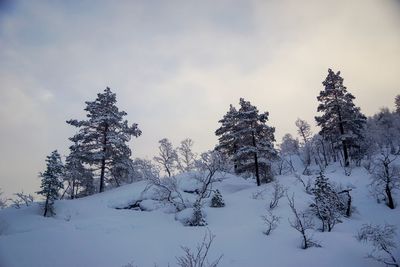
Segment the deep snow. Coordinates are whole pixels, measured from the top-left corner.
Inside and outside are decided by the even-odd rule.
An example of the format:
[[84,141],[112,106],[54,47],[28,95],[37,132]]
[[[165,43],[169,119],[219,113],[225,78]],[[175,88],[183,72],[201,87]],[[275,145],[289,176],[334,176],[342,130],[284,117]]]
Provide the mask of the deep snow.
[[[115,208],[125,206],[144,196],[142,192],[147,183],[142,181],[92,196],[75,200],[64,200],[56,202],[56,216],[52,218],[44,218],[37,204],[19,209],[10,208],[0,211],[0,267],[37,267],[74,266],[119,267],[132,262],[138,266],[176,266],[176,256],[184,255],[181,246],[194,248],[202,239],[207,227],[187,227],[177,220],[175,214],[149,200],[143,202],[142,206],[153,211],[143,211]],[[260,216],[266,214],[266,208],[270,201],[272,186],[268,184],[257,187],[254,181],[223,173],[224,180],[213,185],[222,193],[226,206],[222,208],[204,207],[209,230],[216,236],[208,258],[213,259],[224,254],[219,266],[318,266],[331,267],[344,266],[384,266],[364,256],[371,251],[370,245],[359,243],[354,237],[364,223],[387,223],[400,225],[400,207],[392,211],[382,203],[378,204],[369,192],[370,175],[362,168],[355,168],[350,177],[344,175],[343,168],[330,166],[325,173],[332,181],[347,187],[352,187],[353,204],[358,210],[352,217],[335,226],[332,232],[314,232],[314,238],[320,242],[323,247],[304,250],[300,248],[301,240],[299,234],[289,226],[288,218],[293,218],[286,198],[282,198],[273,213],[281,217],[279,227],[269,236],[263,235],[264,223]],[[289,195],[295,194],[297,208],[302,209],[308,206],[311,196],[305,193],[303,187],[293,175],[275,177],[281,184],[288,188]],[[178,180],[184,188],[193,185],[189,174],[179,176]],[[254,200],[253,193],[263,190],[262,196]],[[400,238],[398,234],[396,242],[400,245]],[[400,252],[396,251],[396,256],[400,259]],[[397,204],[400,199],[396,196]]]

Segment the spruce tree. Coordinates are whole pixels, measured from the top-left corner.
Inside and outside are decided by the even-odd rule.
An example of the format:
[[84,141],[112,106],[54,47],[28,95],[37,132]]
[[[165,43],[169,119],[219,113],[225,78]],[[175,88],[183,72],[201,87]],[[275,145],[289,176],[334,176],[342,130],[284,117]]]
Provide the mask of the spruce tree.
[[46,170],[38,176],[42,178],[41,183],[41,187],[40,185],[41,190],[36,193],[45,197],[44,212],[45,217],[50,214],[50,216],[55,214],[53,205],[54,201],[58,199],[58,195],[59,189],[63,188],[62,178],[64,167],[59,154],[56,150],[51,153],[51,155],[46,157]]
[[330,140],[336,147],[342,146],[345,167],[349,165],[349,149],[354,148],[359,148],[359,144],[363,138],[363,132],[366,121],[366,117],[361,113],[360,108],[355,106],[353,102],[355,98],[351,93],[347,92],[347,88],[343,84],[343,79],[340,75],[340,72],[334,73],[330,68],[328,71],[328,75],[323,83],[325,89],[321,91],[317,98],[320,103],[317,110],[323,114],[315,117],[317,125],[321,127],[320,133],[326,140]]
[[99,174],[100,181],[99,192],[103,192],[105,187],[106,179],[109,181],[113,180],[119,186],[118,177],[112,175],[115,171],[116,166],[120,167],[122,162],[127,160],[131,155],[131,150],[127,144],[130,140],[132,136],[137,137],[141,135],[141,131],[138,128],[137,124],[128,125],[128,121],[123,119],[128,113],[120,111],[116,105],[116,95],[107,87],[103,93],[99,93],[95,101],[86,102],[87,120],[69,120],[67,123],[79,128],[79,132],[70,139],[72,142],[77,143],[81,152],[81,157],[83,162],[91,166],[93,171]]
[[219,190],[217,189],[214,194],[211,200],[211,207],[224,207],[225,205],[225,203]]

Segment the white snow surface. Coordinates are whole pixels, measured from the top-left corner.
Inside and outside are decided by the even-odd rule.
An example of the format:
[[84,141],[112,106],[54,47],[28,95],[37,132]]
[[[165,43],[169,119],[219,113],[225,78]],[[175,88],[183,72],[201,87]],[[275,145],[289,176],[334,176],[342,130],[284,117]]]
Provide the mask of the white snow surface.
[[[219,266],[263,267],[268,266],[322,266],[326,267],[349,266],[355,267],[384,266],[379,263],[365,257],[373,248],[369,245],[358,242],[354,236],[364,223],[400,225],[400,207],[392,211],[382,203],[378,204],[369,192],[370,175],[362,168],[355,168],[349,177],[344,175],[343,168],[330,166],[325,173],[331,181],[346,187],[354,187],[351,193],[357,212],[350,218],[344,218],[342,223],[336,225],[332,232],[313,231],[314,239],[320,242],[323,247],[304,250],[300,248],[301,241],[299,233],[290,227],[288,220],[292,215],[286,198],[282,198],[273,213],[281,217],[279,227],[268,236],[262,234],[265,227],[261,216],[265,214],[271,197],[272,185],[268,184],[257,187],[254,181],[228,174],[219,174],[225,179],[213,185],[222,193],[226,206],[222,208],[211,208],[205,205],[204,209],[208,227],[184,227],[179,218],[188,215],[186,210],[177,215],[168,208],[151,199],[151,191],[141,194],[147,183],[142,181],[88,197],[74,200],[63,200],[55,202],[56,216],[51,218],[43,217],[38,203],[20,209],[10,208],[0,211],[0,267],[86,267],[90,266],[103,267],[120,267],[132,262],[137,266],[176,266],[176,257],[183,255],[181,245],[195,249],[208,228],[215,236],[209,255],[210,260],[216,259],[219,255],[224,254]],[[304,192],[303,186],[292,175],[274,177],[277,181],[288,188],[289,195],[295,193],[296,207],[300,210],[306,208],[312,197]],[[190,174],[177,176],[179,183],[185,188],[195,188],[195,183]],[[133,203],[139,199],[147,199],[140,204],[146,211],[127,209],[116,209]],[[253,193],[263,190],[262,196],[254,200]],[[399,232],[395,242],[400,245]],[[400,259],[400,252],[396,251],[396,257]],[[400,203],[398,195],[395,202]]]

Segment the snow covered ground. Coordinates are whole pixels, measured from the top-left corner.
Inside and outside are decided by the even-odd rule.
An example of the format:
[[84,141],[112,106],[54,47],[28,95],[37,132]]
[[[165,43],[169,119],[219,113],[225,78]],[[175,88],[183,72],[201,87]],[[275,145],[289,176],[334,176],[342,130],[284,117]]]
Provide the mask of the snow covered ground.
[[[208,227],[187,227],[175,219],[175,214],[169,212],[164,208],[157,208],[152,201],[146,201],[141,204],[156,209],[149,211],[115,208],[126,206],[141,197],[141,193],[146,185],[144,181],[128,185],[99,194],[76,200],[63,200],[56,203],[56,216],[52,218],[44,218],[37,204],[19,209],[10,208],[0,211],[0,267],[38,267],[73,266],[120,267],[132,262],[138,266],[176,266],[176,257],[183,255],[182,246],[193,248],[200,242],[207,228],[216,236],[208,258],[213,259],[224,254],[219,266],[318,266],[331,267],[344,266],[384,266],[364,256],[373,249],[368,245],[358,242],[354,237],[363,224],[368,223],[400,225],[400,207],[392,211],[382,203],[378,204],[370,194],[368,187],[370,175],[362,168],[354,169],[350,177],[344,175],[343,169],[331,167],[326,170],[326,176],[336,183],[352,187],[353,202],[358,211],[350,218],[346,218],[330,232],[314,231],[314,239],[319,241],[323,247],[304,250],[300,248],[301,241],[299,233],[290,227],[288,220],[292,215],[286,198],[282,198],[274,211],[281,219],[278,228],[268,236],[263,234],[265,226],[261,216],[266,214],[266,209],[271,197],[272,187],[269,183],[258,188],[253,181],[226,174],[224,180],[214,185],[223,195],[226,205],[222,208],[204,207]],[[300,211],[309,204],[311,196],[305,193],[303,187],[293,175],[275,177],[281,184],[288,188],[289,195],[295,194],[296,206]],[[182,175],[178,179],[182,185],[191,183],[189,175]],[[253,194],[264,189],[261,197],[254,199]],[[396,256],[400,259],[400,252],[396,251]],[[399,234],[396,241],[400,245]],[[397,195],[395,201],[400,202]]]

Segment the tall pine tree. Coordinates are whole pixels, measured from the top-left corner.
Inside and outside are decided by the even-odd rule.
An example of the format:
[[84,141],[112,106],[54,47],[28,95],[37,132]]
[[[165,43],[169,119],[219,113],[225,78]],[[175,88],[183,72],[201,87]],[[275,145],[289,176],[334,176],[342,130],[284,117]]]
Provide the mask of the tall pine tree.
[[128,113],[120,111],[116,105],[116,95],[107,87],[103,93],[99,93],[96,100],[91,102],[86,102],[87,120],[69,120],[67,123],[79,128],[79,132],[74,136],[70,140],[78,144],[81,156],[83,162],[90,165],[95,172],[99,172],[100,184],[99,189],[100,193],[104,191],[106,180],[111,182],[112,178],[116,184],[119,185],[118,177],[111,174],[116,173],[120,173],[121,170],[116,171],[115,168],[120,168],[125,165],[131,155],[131,151],[127,144],[130,140],[132,136],[137,137],[141,135],[141,131],[138,128],[137,124],[128,125],[128,121],[123,119]]
[[323,83],[325,89],[321,91],[317,98],[320,103],[317,110],[323,114],[315,117],[317,125],[321,127],[320,134],[327,140],[331,141],[335,147],[341,147],[343,153],[345,166],[349,166],[349,150],[353,148],[355,149],[359,148],[359,144],[363,137],[363,132],[366,121],[366,117],[361,113],[360,108],[355,106],[353,102],[355,98],[351,93],[347,92],[347,88],[343,84],[343,79],[340,75],[340,72],[334,73],[330,68],[328,71],[328,75]]
[[56,150],[51,153],[51,155],[46,157],[46,170],[38,176],[42,178],[41,183],[41,187],[40,185],[41,190],[36,193],[45,197],[44,212],[44,216],[51,215],[55,214],[53,205],[54,201],[58,199],[58,195],[59,189],[63,188],[62,177],[64,168],[59,154]]
[[216,130],[216,135],[219,136],[219,143],[215,149],[229,156],[235,164],[235,173],[252,173],[255,177],[258,185],[261,185],[261,178],[266,179],[270,178],[271,172],[271,160],[275,158],[277,153],[272,143],[275,141],[274,134],[275,129],[267,125],[268,117],[268,112],[259,114],[258,109],[249,102],[241,98],[240,101],[240,109],[236,110],[231,104],[230,109],[223,119],[219,121],[222,124],[220,128]]

